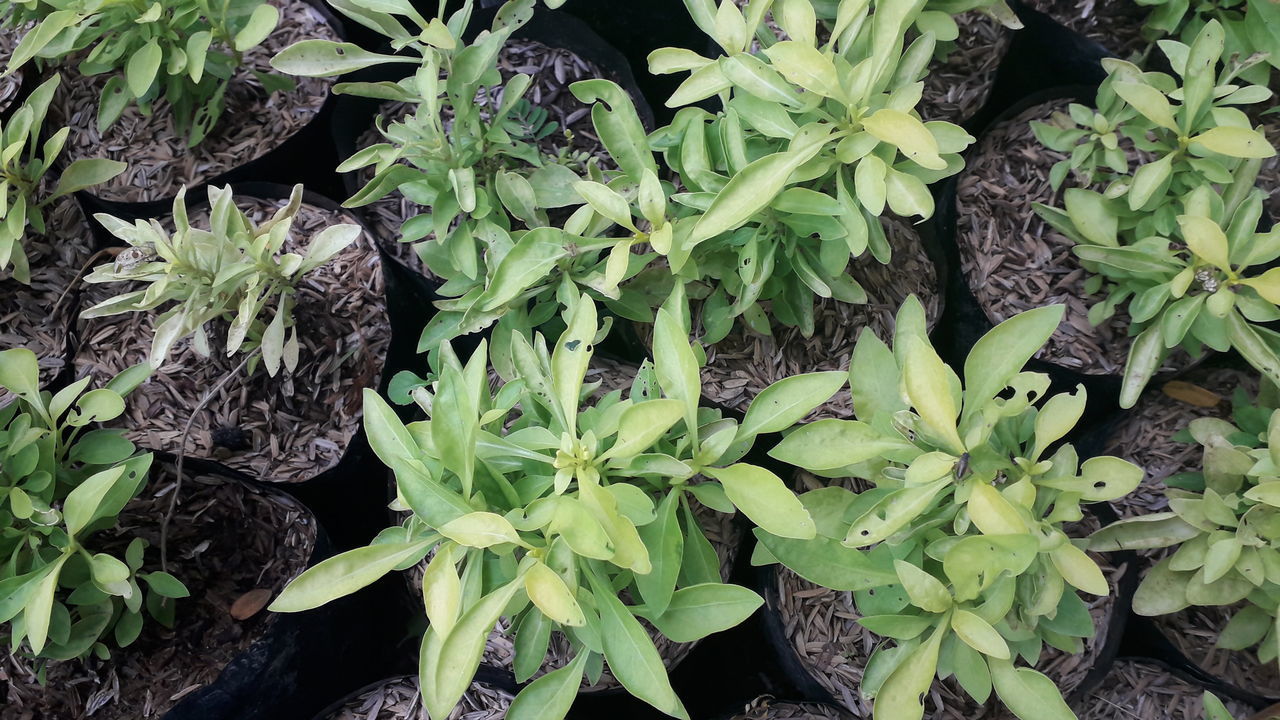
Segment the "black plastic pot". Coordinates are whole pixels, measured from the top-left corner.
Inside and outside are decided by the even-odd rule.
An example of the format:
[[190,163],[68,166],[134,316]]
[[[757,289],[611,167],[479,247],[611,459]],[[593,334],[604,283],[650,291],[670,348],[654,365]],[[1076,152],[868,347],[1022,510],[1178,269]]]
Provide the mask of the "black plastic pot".
[[[333,169],[337,162],[330,154],[331,148],[327,140],[336,98],[331,92],[321,108],[308,124],[264,154],[243,164],[220,173],[196,185],[187,187],[188,197],[204,197],[206,187],[246,182],[270,182],[286,184],[305,183],[310,190],[336,196],[339,187]],[[96,195],[90,190],[82,190],[76,194],[92,212],[105,212],[125,218],[145,218],[167,213],[176,194],[150,201],[134,202],[113,201]],[[348,37],[346,25],[328,6],[325,0],[304,0],[320,14],[342,40]],[[272,142],[271,128],[263,128],[263,142]],[[227,114],[219,121],[226,123],[236,122],[238,118]]]

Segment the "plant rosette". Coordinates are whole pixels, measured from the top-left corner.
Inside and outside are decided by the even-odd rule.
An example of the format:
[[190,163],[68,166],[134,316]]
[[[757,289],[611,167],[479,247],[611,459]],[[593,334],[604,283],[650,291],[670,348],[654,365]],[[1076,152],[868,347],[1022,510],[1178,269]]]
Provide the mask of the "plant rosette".
[[[1095,325],[1090,319],[1089,273],[1073,250],[1077,244],[1034,212],[1035,203],[1053,204],[1058,194],[1051,185],[1051,167],[1068,159],[1068,154],[1044,147],[1032,132],[1032,121],[1053,122],[1053,117],[1066,113],[1072,101],[1065,98],[1034,105],[994,125],[981,138],[956,184],[956,240],[961,275],[988,321],[994,324],[1018,313],[1047,304],[1065,305],[1065,319],[1035,358],[1077,373],[1095,376],[1120,376],[1134,341],[1128,335],[1131,322],[1123,305]],[[1163,375],[1192,363],[1190,358],[1176,352],[1160,369]]]
[[1169,510],[1165,483],[1186,473],[1195,472],[1201,467],[1203,448],[1188,437],[1178,437],[1195,418],[1208,417],[1230,420],[1233,408],[1250,404],[1257,392],[1258,382],[1256,374],[1232,368],[1198,368],[1180,379],[1149,387],[1132,410],[1106,429],[1104,453],[1124,458],[1145,470],[1143,482],[1133,493],[1111,502],[1119,516],[1125,518]]
[[[519,107],[503,122],[510,136],[535,144],[544,167],[553,168],[539,173],[531,163],[528,167],[535,195],[553,191],[552,175],[571,183],[578,179],[560,170],[564,168],[579,176],[585,175],[586,162],[593,157],[602,168],[611,169],[612,163],[592,124],[591,107],[566,90],[574,82],[596,78],[619,79],[568,49],[550,47],[534,39],[524,38],[518,33],[504,44],[495,61],[502,82],[480,90],[475,101],[485,119],[502,105],[504,87],[519,73],[532,78]],[[398,189],[360,209],[382,246],[405,265],[434,277],[402,230],[406,222],[420,215],[429,214],[429,207],[415,202]],[[373,126],[356,140],[355,153],[386,140],[380,129],[404,120],[417,109],[413,103],[386,101],[378,108]],[[374,179],[377,166],[367,166],[349,174],[362,187]],[[453,123],[452,105],[441,105],[441,118],[446,126]],[[430,242],[436,235],[432,232],[416,242]],[[408,159],[400,158],[399,164],[411,165]],[[567,214],[569,209],[547,208]],[[415,235],[411,224],[409,238]],[[358,187],[348,188],[354,195]]]
[[[76,362],[79,371],[99,375],[149,358],[159,366],[152,378],[138,389],[129,412],[117,422],[143,447],[214,460],[268,482],[302,482],[337,464],[360,427],[362,389],[378,386],[390,340],[380,256],[367,232],[349,216],[322,199],[304,196],[299,185],[289,197],[285,188],[263,188],[261,194],[231,196],[231,189],[210,190],[220,200],[213,215],[228,223],[228,233],[210,237],[211,210],[204,204],[183,212],[180,261],[202,268],[189,283],[161,279],[177,267],[157,255],[157,237],[175,244],[174,215],[138,225],[111,223],[112,231],[131,245],[89,277]],[[252,240],[256,260],[233,254],[241,264],[234,277],[223,279],[214,290],[207,265],[220,256],[192,254],[200,246],[226,253],[236,243],[247,253]],[[141,298],[154,306],[138,313],[129,310]],[[188,419],[192,423],[185,448],[179,447]],[[194,334],[186,325],[196,321],[208,324]],[[188,296],[200,313],[184,313]],[[245,275],[248,263],[267,273]],[[254,226],[254,236],[231,229]],[[281,285],[279,271],[293,276]]]
[[189,472],[178,488],[172,466],[156,463],[146,488],[124,508],[115,527],[100,532],[103,550],[122,554],[135,537],[146,541],[145,567],[160,567],[161,525],[177,492],[166,540],[169,573],[179,578],[191,594],[166,610],[172,628],[148,618],[137,637],[124,648],[112,647],[110,657],[36,664],[20,653],[6,655],[0,669],[8,678],[7,709],[22,716],[68,718],[87,716],[109,720],[159,719],[188,695],[215,681],[232,659],[246,651],[273,626],[274,616],[263,609],[273,596],[308,565],[316,543],[317,527],[310,513],[289,496],[234,480]]
[[1143,37],[1143,27],[1151,11],[1147,6],[1149,2],[1105,0],[1018,0],[1021,5],[1042,13],[1075,32],[1097,43],[1117,57],[1128,59],[1141,54],[1148,49],[1150,42]]
[[[261,42],[245,52],[240,66],[223,68],[231,76],[221,100],[222,115],[198,144],[190,147],[191,133],[181,130],[165,97],[152,97],[150,112],[143,112],[136,103],[121,105],[119,118],[107,128],[99,122],[99,102],[106,88],[125,86],[126,71],[87,75],[70,67],[65,68],[66,82],[51,108],[51,121],[74,128],[66,151],[71,159],[94,156],[105,150],[108,157],[129,162],[129,170],[91,192],[95,197],[114,202],[163,201],[173,197],[183,186],[193,189],[261,157],[285,143],[317,117],[330,94],[331,81],[307,78],[293,82],[273,71],[268,62],[275,53],[301,38],[339,38],[339,31],[311,0],[276,0],[261,7],[276,7],[279,15],[278,25]],[[164,76],[172,65],[157,68],[157,75]]]
[[[899,310],[893,347],[863,331],[848,373],[827,374],[837,383],[851,384],[857,420],[825,420],[798,426],[769,452],[774,458],[825,477],[862,478],[875,487],[859,494],[837,485],[810,491],[800,497],[819,527],[816,539],[792,541],[758,529],[761,550],[756,562],[777,561],[818,586],[853,593],[863,628],[889,639],[869,659],[858,696],[871,700],[875,718],[920,720],[933,679],[953,677],[969,696],[983,704],[995,693],[1002,704],[1023,720],[1073,717],[1054,681],[1018,661],[1035,667],[1052,647],[1071,656],[1085,650],[1087,638],[1103,637],[1079,591],[1101,598],[1114,592],[1105,573],[1082,548],[1072,524],[1083,520],[1082,502],[1103,502],[1127,494],[1141,481],[1142,470],[1116,457],[1093,457],[1081,463],[1072,445],[1060,443],[1082,416],[1086,401],[1084,389],[1044,398],[1051,381],[1046,374],[1020,371],[1063,319],[1062,307],[1044,307],[1011,317],[976,342],[963,365],[964,380],[944,364],[929,344],[921,304],[912,298]],[[834,393],[837,384],[811,388],[815,394]],[[795,379],[774,386],[794,385],[793,395],[803,395]]]
[[727,720],[853,720],[854,716],[834,706],[817,703],[804,703],[780,702],[769,696],[764,696],[751,702],[741,712],[728,717]]
[[1161,663],[1151,660],[1125,658],[1117,661],[1105,679],[1079,702],[1079,720],[1251,720],[1253,708],[1233,699],[1220,699],[1208,692],[1201,686]]
[[[915,228],[893,217],[879,219],[894,256],[889,265],[867,255],[851,261],[846,272],[866,291],[866,302],[857,304],[842,302],[833,298],[819,300],[814,309],[814,332],[807,338],[801,330],[770,319],[768,336],[737,323],[725,338],[705,347],[706,362],[702,369],[702,390],[704,397],[718,406],[742,413],[762,390],[778,381],[795,374],[826,371],[847,371],[859,329],[867,326],[880,338],[892,337],[895,311],[912,294],[923,300],[931,330],[942,315],[942,293],[939,272]],[[816,410],[812,419],[849,416],[852,411],[850,395],[844,388]],[[652,341],[652,325],[638,323],[637,330],[647,347]],[[707,303],[693,303],[694,311],[699,317],[699,330],[706,328],[701,315]],[[700,290],[696,285],[688,288],[692,293]]]
[[[337,708],[319,715],[315,720],[421,720],[424,716],[417,678],[413,676],[404,676],[385,681],[355,693],[354,697]],[[505,720],[513,698],[510,693],[488,684],[477,681],[472,684],[456,707],[451,711],[445,720]]]
[[719,558],[693,515],[689,498],[727,514],[740,509],[750,520],[788,537],[812,537],[812,520],[786,485],[769,471],[740,461],[758,434],[784,428],[811,410],[803,400],[781,406],[766,403],[750,411],[742,425],[698,405],[698,366],[677,309],[661,308],[658,314],[655,364],[641,368],[627,395],[616,391],[585,407],[582,402],[593,390],[583,384],[600,331],[594,304],[582,294],[564,315],[565,331],[553,344],[515,332],[496,338],[491,362],[505,382],[494,395],[488,388],[489,353],[484,343],[464,365],[445,347],[433,382],[400,379],[395,392],[406,391],[432,418],[404,426],[376,393],[366,392],[366,421],[373,451],[396,472],[398,494],[393,508],[413,510],[412,519],[381,534],[375,544],[337,556],[305,573],[272,607],[280,611],[302,611],[357,590],[393,569],[412,567],[434,551],[424,582],[424,607],[430,623],[420,653],[420,685],[430,717],[445,717],[467,690],[495,624],[503,617],[515,631],[515,680],[532,679],[544,663],[551,635],[567,634],[577,652],[568,665],[535,679],[516,697],[508,718],[563,718],[585,677],[596,680],[606,667],[626,690],[670,716],[689,717],[670,685],[660,655],[640,620],[647,620],[671,641],[690,642],[741,623],[762,604],[751,590],[722,582]]
[[1276,392],[1270,387],[1256,401],[1237,404],[1231,420],[1203,416],[1188,423],[1187,435],[1204,450],[1199,470],[1167,482],[1168,511],[1137,516],[1108,526],[1091,537],[1089,546],[1095,549],[1170,550],[1146,571],[1132,602],[1135,613],[1157,617],[1167,636],[1194,663],[1232,685],[1264,697],[1280,696],[1277,610],[1280,606],[1280,586],[1275,569],[1280,567],[1280,536],[1272,519],[1278,515],[1273,454],[1280,423]]
[[[868,661],[885,640],[861,624],[863,614],[858,611],[858,601],[865,603],[878,594],[883,601],[893,592],[902,598],[901,588],[874,589],[865,594],[834,590],[817,585],[780,564],[764,593],[768,608],[776,618],[776,627],[803,670],[839,703],[859,717],[870,717],[875,700],[859,694],[865,680]],[[1047,646],[1034,668],[1051,679],[1066,697],[1083,688],[1095,667],[1109,659],[1107,654],[1124,629],[1123,617],[1119,617],[1116,602],[1131,567],[1127,564],[1113,564],[1107,556],[1093,555],[1110,588],[1108,595],[1089,599],[1088,608],[1095,633],[1084,640],[1081,653],[1069,653]],[[925,716],[934,720],[969,720],[980,715],[988,705],[974,701],[952,677],[929,689]],[[861,493],[869,489],[865,482],[846,477],[827,483],[802,471],[799,490],[803,493],[830,486]],[[1064,529],[1072,536],[1083,537],[1099,526],[1093,515],[1086,515],[1082,521]]]

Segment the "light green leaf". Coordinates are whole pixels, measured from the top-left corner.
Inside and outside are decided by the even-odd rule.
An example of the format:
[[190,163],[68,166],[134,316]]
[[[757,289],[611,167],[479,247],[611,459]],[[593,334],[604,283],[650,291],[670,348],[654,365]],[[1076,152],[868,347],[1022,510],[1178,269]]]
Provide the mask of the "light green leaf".
[[750,520],[763,529],[780,537],[800,539],[809,539],[816,536],[816,526],[812,518],[794,493],[773,473],[763,468],[743,463],[739,463],[725,468],[707,468],[703,472],[721,482],[729,498]]
[[414,542],[377,544],[345,552],[321,562],[305,571],[285,588],[268,608],[275,612],[299,612],[315,608],[340,597],[350,594],[374,582],[398,566],[425,557],[433,541],[423,540]]
[[810,373],[788,377],[774,383],[760,392],[751,402],[737,434],[742,438],[762,433],[778,432],[789,428],[834,395],[845,384],[846,373],[833,371]]

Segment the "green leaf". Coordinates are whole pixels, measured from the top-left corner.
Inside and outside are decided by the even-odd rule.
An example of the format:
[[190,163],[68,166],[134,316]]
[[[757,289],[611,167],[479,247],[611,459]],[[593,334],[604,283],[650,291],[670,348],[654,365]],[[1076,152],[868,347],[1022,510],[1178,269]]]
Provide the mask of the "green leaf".
[[41,572],[46,573],[37,583],[27,602],[23,616],[26,634],[33,651],[38,655],[44,649],[49,631],[53,605],[62,567],[70,556],[69,552],[62,554]]
[[944,613],[952,606],[951,594],[943,583],[918,567],[901,560],[895,560],[894,566],[900,582],[910,597],[912,604],[929,613]]
[[562,720],[567,714],[576,698],[590,653],[580,650],[569,664],[538,678],[527,686],[516,696],[505,714],[506,720]]
[[[469,687],[479,665],[486,645],[486,639],[504,610],[522,585],[521,578],[517,578],[484,596],[481,600],[463,614],[457,623],[443,639],[431,640],[435,632],[429,630],[420,661],[420,685],[424,706],[431,717],[445,718],[459,702]],[[435,652],[428,652],[427,645],[433,645]],[[423,675],[430,675],[430,680],[423,682]]]
[[606,460],[612,458],[627,458],[645,452],[661,439],[684,414],[684,407],[680,401],[663,398],[636,403],[624,410],[619,420],[617,438],[614,443],[599,459]]
[[974,413],[980,412],[986,401],[995,397],[1007,386],[1009,381],[1044,344],[1061,322],[1065,309],[1061,304],[1034,309],[1017,315],[999,324],[976,342],[965,360],[964,375],[967,397],[981,400],[966,403],[961,416],[961,423],[967,423]]
[[415,58],[386,55],[369,52],[352,43],[341,43],[325,40],[302,40],[277,53],[271,60],[271,66],[278,71],[293,75],[312,77],[333,77],[372,66],[389,63],[419,63]]
[[864,422],[832,419],[825,419],[803,425],[785,437],[779,444],[768,452],[771,457],[786,463],[814,471],[832,470],[867,461],[895,451],[908,450],[914,447],[904,439],[884,435]]
[[941,641],[945,634],[946,623],[938,626],[928,639],[903,660],[884,682],[874,699],[873,716],[876,720],[922,720],[924,713],[923,699],[928,693],[936,671]]
[[50,199],[60,197],[90,187],[103,183],[115,177],[127,169],[127,163],[101,158],[82,158],[74,161],[62,172],[57,185]]
[[40,398],[38,361],[34,353],[26,348],[14,348],[0,351],[0,386],[8,390],[32,405],[43,407]]
[[997,630],[976,614],[963,609],[956,609],[952,617],[952,628],[958,637],[971,647],[985,655],[999,659],[1006,660],[1010,659],[1011,655],[1008,645]]
[[90,476],[68,494],[63,507],[63,517],[69,535],[73,537],[80,533],[92,520],[100,505],[109,492],[124,474],[127,468],[122,464]]
[[1209,218],[1191,215],[1180,215],[1177,219],[1188,248],[1199,258],[1223,270],[1230,270],[1229,243],[1225,233],[1218,224]]
[[683,402],[686,429],[696,434],[698,405],[701,399],[701,385],[698,362],[682,323],[665,308],[659,308],[654,327],[653,349],[656,373],[664,394]]
[[672,688],[661,658],[644,628],[609,588],[596,585],[594,594],[601,618],[601,627],[605,658],[611,671],[617,679],[631,694],[670,716],[689,720],[689,715]]
[[669,490],[659,506],[654,520],[638,529],[641,538],[648,550],[653,568],[650,573],[636,576],[635,581],[642,600],[653,615],[661,615],[669,605],[677,584],[684,552],[684,539],[679,523],[677,511],[682,492]]
[[753,614],[763,603],[763,599],[753,591],[736,585],[709,583],[683,588],[676,591],[664,612],[648,619],[666,637],[677,642],[693,642],[715,633],[737,626]]
[[554,621],[562,625],[577,627],[586,625],[586,616],[563,579],[554,571],[541,561],[535,561],[526,574],[524,579],[525,587],[530,599],[538,609]]
[[838,591],[859,591],[899,582],[896,574],[877,566],[861,551],[848,547],[835,540],[820,536],[807,540],[796,540],[778,537],[758,529],[754,532],[761,542],[778,561],[797,574],[813,583]]
[[753,522],[764,530],[780,537],[800,539],[810,539],[816,537],[816,526],[812,518],[794,493],[775,475],[767,469],[743,463],[739,463],[725,468],[706,468],[704,472],[722,483],[730,501]]
[[830,98],[838,98],[843,95],[836,68],[831,59],[813,47],[793,40],[786,40],[775,44],[763,51],[769,57],[774,67],[789,81],[811,92]]
[[428,564],[422,579],[422,588],[424,607],[430,625],[442,634],[447,634],[456,622],[461,611],[461,582],[455,566],[454,545],[450,543],[440,543],[435,555]]
[[1022,720],[1076,720],[1076,716],[1068,707],[1056,685],[1044,675],[1029,668],[1015,668],[1010,660],[988,659],[992,681],[997,694],[1006,707]]
[[753,398],[738,432],[738,436],[743,438],[762,433],[778,432],[789,428],[834,395],[844,384],[847,378],[846,373],[833,371],[810,373],[788,377],[772,384]]
[[476,511],[466,514],[453,519],[439,528],[441,534],[463,546],[477,548],[486,548],[506,543],[524,545],[518,533],[508,520],[502,516],[491,512]]
[[264,3],[254,8],[245,25],[238,31],[233,40],[233,47],[235,51],[243,53],[261,44],[276,29],[280,16],[280,11],[275,7],[269,4]]
[[741,226],[752,217],[769,206],[777,196],[788,184],[791,174],[818,153],[822,145],[816,142],[807,144],[797,149],[767,155],[752,162],[733,176],[717,195],[708,209],[698,220],[688,241],[691,246]]
[[1266,136],[1256,130],[1240,127],[1220,125],[1209,129],[1202,133],[1192,137],[1191,141],[1196,142],[1213,152],[1236,158],[1271,158],[1277,153],[1267,140]]
[[156,79],[163,53],[157,42],[153,40],[147,43],[133,54],[127,63],[125,75],[129,88],[135,97],[143,97],[149,90]]
[[933,502],[938,493],[952,484],[952,477],[949,475],[927,485],[903,488],[893,491],[875,504],[853,522],[844,541],[849,547],[865,547],[884,540],[923,513]]
[[889,108],[884,108],[863,119],[863,128],[881,141],[897,147],[903,154],[922,167],[932,170],[943,170],[947,168],[947,162],[940,156],[936,139],[923,122],[907,113]]
[[904,385],[910,401],[931,433],[950,451],[957,455],[965,450],[964,444],[958,434],[956,422],[959,411],[952,396],[948,368],[923,338],[910,337],[905,352],[903,367]]
[[1112,84],[1112,89],[1124,100],[1150,121],[1161,127],[1177,132],[1178,130],[1172,107],[1165,95],[1154,87],[1140,82],[1130,81],[1117,81]]
[[372,583],[402,564],[418,560],[425,556],[433,542],[429,539],[415,542],[377,544],[345,552],[321,562],[305,571],[285,588],[268,608],[275,612],[299,612],[315,608],[340,597],[350,594]]

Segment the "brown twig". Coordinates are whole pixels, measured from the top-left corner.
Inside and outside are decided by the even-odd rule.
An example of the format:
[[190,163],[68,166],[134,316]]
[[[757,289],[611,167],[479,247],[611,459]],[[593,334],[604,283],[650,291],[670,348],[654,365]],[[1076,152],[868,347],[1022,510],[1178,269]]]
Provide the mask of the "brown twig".
[[71,282],[67,284],[57,299],[50,312],[50,316],[56,316],[59,308],[66,297],[73,290],[82,282],[86,272],[101,256],[106,255],[116,256],[124,249],[119,247],[110,247],[99,250],[92,255],[84,262]]
[[216,382],[192,410],[181,434],[175,466],[176,481],[173,488],[168,508],[162,521],[159,540],[162,571],[168,572],[167,561],[167,540],[169,524],[176,510],[177,499],[184,479],[183,471],[188,437],[196,416],[230,380],[246,367],[249,362],[261,352],[259,347],[245,356],[239,364]]

